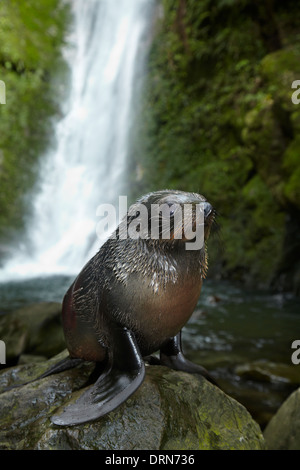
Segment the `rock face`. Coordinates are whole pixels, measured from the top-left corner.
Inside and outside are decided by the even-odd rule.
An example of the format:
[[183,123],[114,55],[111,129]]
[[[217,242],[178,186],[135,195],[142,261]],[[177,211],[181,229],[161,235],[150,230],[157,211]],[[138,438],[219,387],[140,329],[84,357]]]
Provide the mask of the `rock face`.
[[16,363],[22,354],[27,354],[49,358],[61,352],[65,347],[65,343],[61,320],[61,304],[54,302],[43,302],[30,305],[30,306],[21,308],[8,315],[0,316],[0,338],[6,343],[6,357],[7,363]]
[[264,434],[266,442],[266,447],[270,450],[300,450],[300,388],[299,388],[289,396],[287,400],[285,401],[271,420],[265,430]]
[[6,369],[0,373],[0,449],[38,449],[91,450],[95,449],[116,450],[170,450],[227,449],[263,449],[264,440],[259,428],[244,407],[202,378],[175,371],[159,366],[147,366],[145,380],[141,387],[124,403],[120,407],[98,421],[70,427],[58,427],[51,423],[50,418],[55,411],[70,400],[77,397],[81,394],[94,367],[92,363],[84,363],[73,369],[6,391],[10,385],[23,382],[39,375],[68,353],[65,352],[52,360],[37,364],[27,364]]
[[136,123],[136,136],[131,153],[131,174],[135,180],[131,187],[138,193],[141,187],[147,191],[154,187],[178,187],[189,191],[199,187],[204,195],[209,195],[221,216],[223,250],[212,240],[209,247],[210,259],[210,276],[230,278],[249,283],[255,287],[272,285],[275,289],[300,292],[300,265],[299,260],[300,240],[300,170],[299,163],[300,141],[300,106],[292,103],[292,83],[300,78],[300,54],[295,24],[295,17],[299,22],[299,7],[297,2],[255,1],[251,0],[214,2],[194,0],[165,0],[160,3],[160,12],[150,51],[144,90]]

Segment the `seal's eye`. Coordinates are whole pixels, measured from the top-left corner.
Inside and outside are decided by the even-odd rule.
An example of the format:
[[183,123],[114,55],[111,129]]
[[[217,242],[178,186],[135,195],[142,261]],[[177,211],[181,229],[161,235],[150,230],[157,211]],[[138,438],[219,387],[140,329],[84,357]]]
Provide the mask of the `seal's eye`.
[[174,216],[174,215],[176,208],[175,204],[173,203],[168,203],[169,209],[169,215],[170,217]]
[[132,220],[133,220],[139,217],[140,215],[140,211],[136,211],[136,213],[129,218]]
[[128,214],[127,219],[128,223],[129,223],[134,220],[138,218],[140,215],[140,211],[135,211],[137,212],[133,215],[131,215],[129,216]]

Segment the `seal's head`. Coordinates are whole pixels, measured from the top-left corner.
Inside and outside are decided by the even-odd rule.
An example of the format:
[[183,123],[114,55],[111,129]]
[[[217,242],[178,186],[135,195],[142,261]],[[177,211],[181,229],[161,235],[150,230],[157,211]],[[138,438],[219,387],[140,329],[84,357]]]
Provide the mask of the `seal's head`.
[[171,244],[184,242],[194,243],[194,248],[186,248],[189,249],[200,249],[209,236],[211,226],[215,217],[215,211],[205,197],[199,194],[175,190],[160,190],[162,191],[152,192],[143,196],[134,204],[129,209],[127,216],[127,233],[129,237],[168,243]]

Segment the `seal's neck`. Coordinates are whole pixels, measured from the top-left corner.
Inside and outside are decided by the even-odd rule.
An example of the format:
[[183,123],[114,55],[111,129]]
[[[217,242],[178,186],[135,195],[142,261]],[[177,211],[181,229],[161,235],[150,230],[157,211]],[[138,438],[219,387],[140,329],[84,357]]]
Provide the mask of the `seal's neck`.
[[150,277],[157,276],[166,281],[175,282],[188,276],[200,277],[204,278],[207,269],[206,254],[206,248],[194,251],[185,249],[185,244],[178,240],[170,242],[169,241],[137,239],[136,240],[128,239],[126,240],[115,240],[111,247],[111,255],[113,256],[116,273],[118,278],[123,279],[129,274],[135,272],[145,277]]

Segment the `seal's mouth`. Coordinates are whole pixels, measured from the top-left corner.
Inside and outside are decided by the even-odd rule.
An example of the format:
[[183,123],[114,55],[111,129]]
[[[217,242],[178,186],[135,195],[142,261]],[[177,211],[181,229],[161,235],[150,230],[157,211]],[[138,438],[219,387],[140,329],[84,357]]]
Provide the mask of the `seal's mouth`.
[[204,243],[209,237],[211,227],[215,217],[215,212],[213,206],[207,200],[202,202],[192,203],[185,204],[179,208],[179,212],[181,212],[181,219],[178,215],[176,222],[176,211],[170,214],[171,226],[170,240],[180,239],[185,242],[195,242],[195,237],[202,237]]

